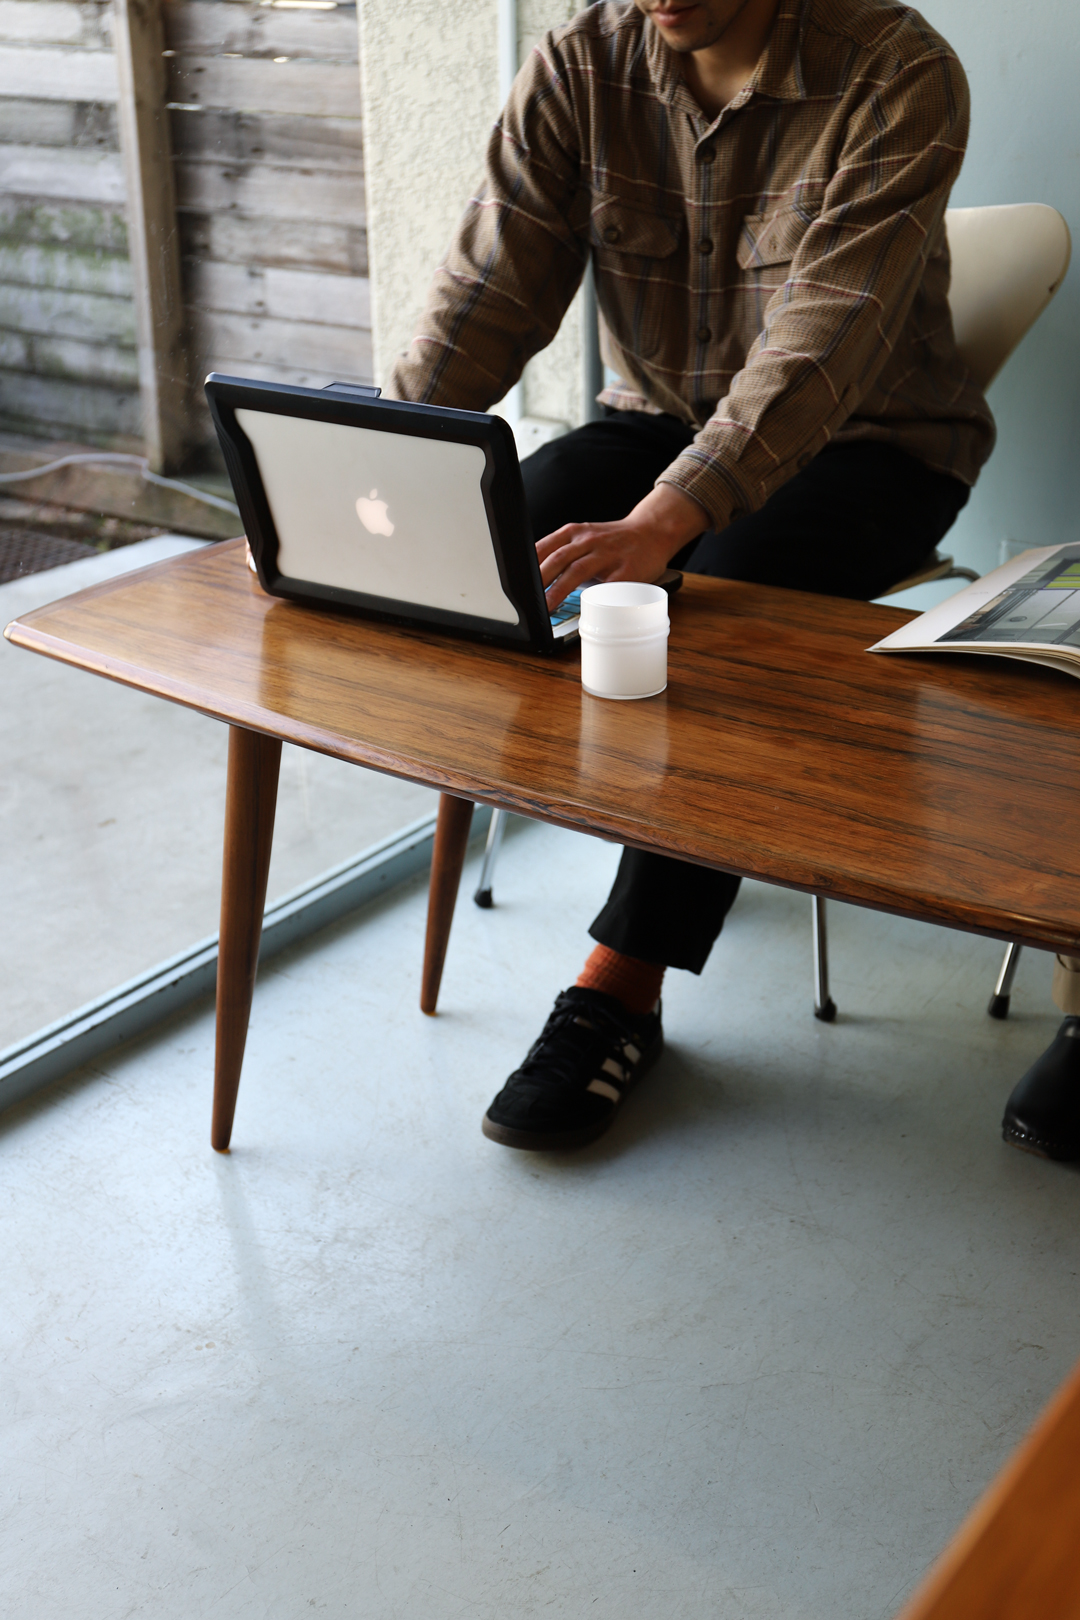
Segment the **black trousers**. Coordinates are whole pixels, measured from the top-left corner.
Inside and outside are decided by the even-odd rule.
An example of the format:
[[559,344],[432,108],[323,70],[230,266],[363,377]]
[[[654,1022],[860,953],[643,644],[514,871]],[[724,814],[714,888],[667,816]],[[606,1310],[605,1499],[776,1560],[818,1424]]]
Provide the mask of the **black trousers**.
[[[866,441],[829,447],[776,492],[759,511],[736,520],[721,532],[705,532],[672,562],[686,571],[868,601],[916,570],[949,529],[968,498],[968,487],[888,445]],[[521,465],[534,533],[538,539],[569,522],[617,520],[627,515],[692,438],[694,432],[674,417],[610,411],[606,416],[542,447]],[[739,878],[662,856],[625,848],[612,892],[589,931],[597,941],[634,958],[700,973],[738,891]]]

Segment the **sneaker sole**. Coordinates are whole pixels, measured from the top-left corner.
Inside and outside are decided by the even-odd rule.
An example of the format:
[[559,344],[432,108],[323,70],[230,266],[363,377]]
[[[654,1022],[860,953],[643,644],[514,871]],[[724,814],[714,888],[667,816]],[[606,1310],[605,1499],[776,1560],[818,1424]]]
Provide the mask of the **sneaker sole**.
[[578,1148],[597,1140],[610,1129],[628,1095],[633,1091],[642,1077],[657,1061],[663,1050],[662,1037],[653,1050],[643,1055],[639,1062],[632,1082],[627,1088],[620,1103],[615,1105],[607,1117],[598,1123],[569,1132],[534,1132],[498,1124],[486,1112],[482,1120],[482,1135],[498,1144],[518,1149],[540,1151]]
[[1004,1142],[1032,1155],[1051,1162],[1072,1163],[1080,1160],[1080,1143],[1057,1142],[1041,1138],[1008,1123],[1003,1123],[1002,1134]]

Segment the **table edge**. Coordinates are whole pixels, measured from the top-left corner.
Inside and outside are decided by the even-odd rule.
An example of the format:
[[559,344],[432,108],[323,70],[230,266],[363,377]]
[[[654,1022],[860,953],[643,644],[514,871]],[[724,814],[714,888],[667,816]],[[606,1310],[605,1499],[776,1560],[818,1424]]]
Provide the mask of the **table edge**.
[[14,620],[4,632],[12,644],[178,704],[215,719],[457,797],[467,798],[578,832],[652,853],[668,854],[709,869],[721,869],[778,886],[987,937],[1014,940],[1037,949],[1076,954],[1080,941],[1059,931],[1050,931],[1034,917],[1015,913],[989,923],[975,907],[925,897],[917,904],[900,905],[888,890],[872,882],[841,882],[826,866],[810,871],[789,865],[753,861],[751,850],[742,850],[743,859],[718,868],[669,840],[648,837],[640,824],[624,821],[610,813],[598,818],[573,799],[542,799],[451,769],[433,769],[418,759],[373,747],[335,745],[335,737],[280,716],[271,717],[256,705],[239,705],[227,715],[207,704],[205,691],[173,679],[159,679],[151,686],[144,668],[119,660],[88,657],[85,649],[34,629],[26,620]]

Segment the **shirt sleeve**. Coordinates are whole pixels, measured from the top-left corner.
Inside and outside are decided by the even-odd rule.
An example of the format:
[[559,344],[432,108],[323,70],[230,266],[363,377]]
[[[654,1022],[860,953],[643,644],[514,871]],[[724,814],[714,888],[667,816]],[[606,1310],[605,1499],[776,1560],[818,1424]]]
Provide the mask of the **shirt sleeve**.
[[580,144],[568,78],[551,35],[530,54],[515,81],[508,103],[489,140],[482,182],[467,205],[448,252],[436,271],[413,342],[394,364],[385,390],[391,397],[464,409],[487,410],[519,379],[527,361],[553,339],[584,273],[586,249],[576,227],[582,207]]
[[902,67],[853,110],[836,170],[825,191],[822,206],[802,238],[785,283],[767,303],[763,328],[726,395],[695,440],[659,478],[697,500],[720,529],[741,513],[760,509],[771,493],[809,463],[858,407],[892,350],[917,293],[929,255],[940,247],[944,211],[965,152],[969,113],[967,81],[955,56],[940,50]]

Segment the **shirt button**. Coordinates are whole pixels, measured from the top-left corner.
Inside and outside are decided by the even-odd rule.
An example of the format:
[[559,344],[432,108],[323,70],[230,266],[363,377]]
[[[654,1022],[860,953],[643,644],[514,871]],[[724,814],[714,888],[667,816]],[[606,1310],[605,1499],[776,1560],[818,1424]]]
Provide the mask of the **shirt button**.
[[705,238],[700,241],[698,245],[699,252],[703,255],[710,255],[714,249],[714,244],[711,239]]
[[610,225],[604,229],[603,236],[606,242],[613,244],[619,241],[621,233],[615,225]]
[[697,330],[696,335],[698,342],[702,343],[706,343],[710,341],[712,337],[712,330],[707,326],[702,326]]
[[712,164],[716,159],[716,152],[715,147],[710,146],[703,149],[699,150],[698,155],[699,161],[704,164]]

